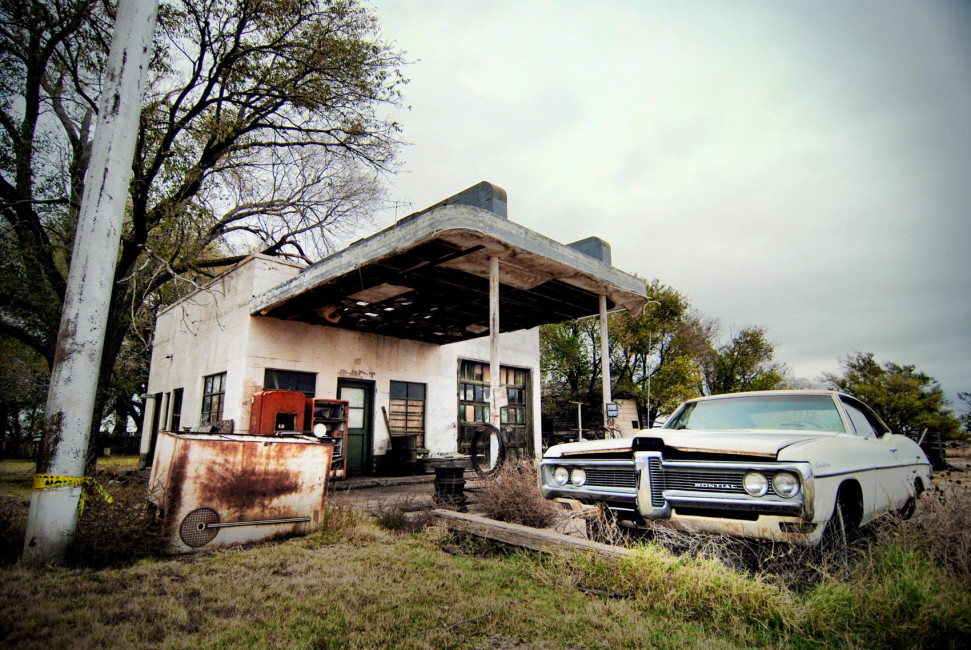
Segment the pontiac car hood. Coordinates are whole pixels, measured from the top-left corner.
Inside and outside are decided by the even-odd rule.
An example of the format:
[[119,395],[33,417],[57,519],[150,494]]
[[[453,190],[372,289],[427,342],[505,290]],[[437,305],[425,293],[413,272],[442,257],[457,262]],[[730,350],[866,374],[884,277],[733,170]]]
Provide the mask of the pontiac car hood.
[[[838,435],[830,432],[743,430],[719,431],[689,430],[670,430],[661,429],[642,432],[639,436],[663,439],[665,446],[685,451],[763,456],[775,458],[780,450],[793,444]],[[546,457],[570,456],[602,452],[630,450],[635,438],[620,439],[602,440],[563,444],[552,448],[547,452]]]

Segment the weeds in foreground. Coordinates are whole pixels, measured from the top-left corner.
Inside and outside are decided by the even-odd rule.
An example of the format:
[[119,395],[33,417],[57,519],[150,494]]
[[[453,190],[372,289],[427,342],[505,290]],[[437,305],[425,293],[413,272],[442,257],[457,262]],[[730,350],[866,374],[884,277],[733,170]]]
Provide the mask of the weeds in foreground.
[[950,483],[942,487],[936,487],[921,496],[916,516],[908,520],[890,519],[885,526],[878,529],[879,538],[886,543],[896,543],[921,552],[934,564],[945,568],[948,573],[967,584],[971,584],[971,486],[960,484]]
[[[81,569],[33,570],[25,566],[0,567],[0,635],[9,645],[206,646],[312,646],[342,644],[352,647],[573,647],[716,646],[959,647],[971,636],[971,590],[967,579],[923,546],[931,529],[947,540],[958,533],[921,519],[881,524],[877,532],[863,539],[844,568],[834,562],[816,570],[814,582],[797,590],[757,566],[799,564],[800,555],[765,545],[753,566],[736,571],[735,551],[718,550],[716,539],[648,539],[629,556],[613,561],[590,555],[545,556],[451,534],[441,524],[412,535],[396,535],[378,524],[375,516],[356,512],[336,497],[329,500],[318,532],[304,538],[99,570]],[[948,510],[968,500],[957,493],[941,502]],[[690,545],[674,556],[661,544]],[[931,513],[925,502],[919,517]]]
[[116,566],[132,563],[143,558],[160,556],[163,549],[161,534],[161,520],[154,505],[146,499],[146,482],[136,475],[121,477],[115,474],[101,471],[95,473],[95,480],[111,494],[114,503],[109,503],[92,490],[86,490],[84,511],[79,519],[75,539],[67,550],[66,563],[71,566],[98,567]]
[[18,560],[22,551],[26,525],[26,516],[19,506],[15,507],[5,505],[0,507],[0,565],[12,564]]
[[478,505],[488,516],[496,520],[541,528],[549,526],[556,520],[559,510],[554,503],[544,498],[539,486],[537,469],[530,459],[506,462],[494,477],[486,481],[478,493]]
[[434,516],[422,505],[412,498],[405,499],[388,503],[379,503],[371,507],[369,511],[379,525],[390,531],[410,534],[420,532],[434,523]]

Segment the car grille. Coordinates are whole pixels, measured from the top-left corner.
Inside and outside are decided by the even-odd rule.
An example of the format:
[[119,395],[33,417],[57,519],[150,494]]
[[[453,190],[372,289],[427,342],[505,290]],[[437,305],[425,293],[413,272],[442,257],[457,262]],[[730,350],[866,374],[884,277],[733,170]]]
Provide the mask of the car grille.
[[[663,490],[689,491],[746,495],[742,481],[747,471],[736,469],[723,469],[701,468],[697,469],[679,468],[663,469],[660,459],[654,458],[649,460],[652,506],[659,507],[664,505]],[[775,472],[763,471],[769,482],[768,494],[775,494],[771,484]]]
[[649,468],[651,495],[652,506],[656,508],[660,508],[664,506],[664,500],[663,493],[664,487],[663,474],[661,468],[661,460],[657,457],[651,457],[649,460]]
[[586,474],[586,485],[590,486],[607,487],[637,488],[637,475],[636,470],[625,468],[590,468],[585,468]]

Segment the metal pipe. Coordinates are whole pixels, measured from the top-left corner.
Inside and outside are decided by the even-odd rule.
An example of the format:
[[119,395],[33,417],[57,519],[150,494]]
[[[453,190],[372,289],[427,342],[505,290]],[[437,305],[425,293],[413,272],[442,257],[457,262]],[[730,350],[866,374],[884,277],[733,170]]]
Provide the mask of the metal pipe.
[[297,517],[295,518],[289,518],[266,520],[244,521],[240,522],[210,523],[204,524],[203,527],[207,529],[213,529],[245,526],[266,525],[271,525],[293,523],[300,523],[312,521],[310,517]]
[[[52,451],[39,459],[37,472],[80,479],[84,472],[116,262],[137,134],[145,79],[151,56],[158,1],[120,0],[105,72],[96,128],[76,232],[46,410],[44,445]],[[81,486],[73,485],[33,490],[25,537],[24,560],[37,566],[62,559],[76,531]]]

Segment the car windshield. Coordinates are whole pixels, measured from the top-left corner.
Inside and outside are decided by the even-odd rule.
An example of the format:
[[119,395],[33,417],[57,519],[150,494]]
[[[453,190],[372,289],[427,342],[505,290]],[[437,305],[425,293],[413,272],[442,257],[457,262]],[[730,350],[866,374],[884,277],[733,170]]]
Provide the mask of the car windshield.
[[665,429],[692,430],[803,430],[845,432],[842,420],[833,399],[828,395],[741,395],[741,396],[698,401],[689,404],[665,425]]

